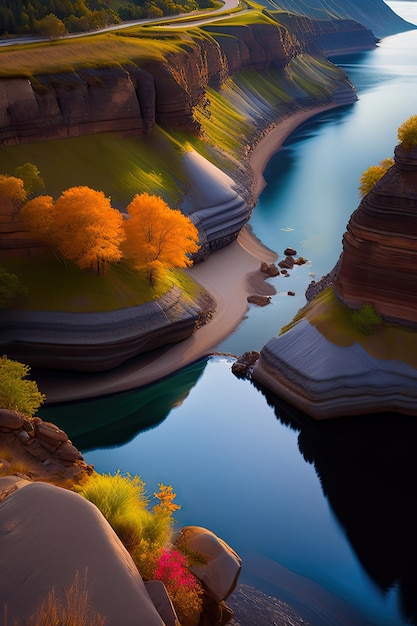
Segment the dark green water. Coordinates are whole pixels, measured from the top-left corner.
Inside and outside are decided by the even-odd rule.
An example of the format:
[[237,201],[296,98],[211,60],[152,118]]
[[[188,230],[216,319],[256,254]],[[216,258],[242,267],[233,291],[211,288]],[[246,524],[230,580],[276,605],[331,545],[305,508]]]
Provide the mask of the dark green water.
[[[250,383],[236,379],[231,372],[232,359],[216,357],[196,364],[149,388],[87,402],[46,408],[41,414],[67,431],[88,462],[103,472],[123,471],[142,475],[151,494],[160,482],[172,484],[182,507],[175,517],[179,526],[190,524],[207,527],[227,541],[244,558],[241,579],[289,602],[314,626],[400,626],[417,623],[415,501],[417,424],[411,419],[390,414],[318,424],[282,405],[277,407]],[[384,39],[377,50],[339,60],[358,89],[359,100],[354,105],[322,115],[299,128],[271,161],[264,175],[268,183],[250,222],[257,237],[280,254],[289,244],[310,262],[294,270],[289,278],[270,279],[278,292],[268,308],[251,308],[241,326],[217,349],[237,354],[260,347],[285,324],[304,303],[304,291],[313,276],[320,277],[331,269],[338,258],[345,226],[359,199],[357,189],[362,171],[393,154],[398,126],[417,111],[417,30]],[[392,2],[400,8],[413,9],[417,24],[417,3]],[[293,298],[284,295],[290,289],[297,293]]]

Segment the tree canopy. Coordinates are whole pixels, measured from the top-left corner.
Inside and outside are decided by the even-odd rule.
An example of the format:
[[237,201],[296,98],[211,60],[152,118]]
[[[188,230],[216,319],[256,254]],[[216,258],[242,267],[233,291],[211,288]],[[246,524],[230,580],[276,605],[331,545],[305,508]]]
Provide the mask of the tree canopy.
[[124,0],[120,2],[115,0],[12,0],[0,0],[0,35],[6,34],[25,34],[40,33],[50,37],[57,37],[66,32],[85,32],[122,21],[177,14],[214,6],[213,0],[151,0]]
[[30,372],[30,367],[17,361],[8,359],[4,354],[0,359],[0,407],[3,408],[17,411],[29,417],[33,416],[34,414],[44,401],[46,397],[39,390],[35,381],[28,380],[27,378]]
[[162,269],[174,267],[182,268],[192,265],[191,255],[199,249],[199,240],[198,231],[190,219],[178,210],[170,208],[166,202],[160,197],[142,193],[135,196],[127,208],[129,217],[124,224],[126,239],[123,245],[125,255],[130,258],[137,269],[145,270],[149,279],[152,284]]
[[101,191],[97,191],[85,186],[71,187],[62,193],[52,208],[52,222],[49,228],[49,236],[54,243],[56,248],[63,257],[74,262],[82,269],[94,269],[99,273],[103,273],[108,263],[119,261],[122,256],[120,244],[124,237],[123,218],[119,211],[111,207],[110,201]]
[[414,148],[412,147],[417,147],[417,115],[413,115],[404,122],[398,129],[398,138],[404,149],[408,150]]
[[30,200],[23,205],[20,210],[20,217],[24,226],[43,241],[48,244],[54,246],[54,241],[51,233],[53,221],[53,210],[54,202],[52,196],[41,195]]
[[25,201],[27,195],[25,190],[23,181],[19,178],[12,176],[4,175],[0,174],[0,214],[9,215],[17,211]]
[[20,208],[20,216],[23,224],[36,236],[52,248],[64,259],[74,262],[81,270],[91,270],[103,275],[108,264],[117,262],[124,258],[133,268],[145,272],[152,285],[164,269],[183,268],[192,265],[191,255],[199,250],[199,233],[192,221],[179,210],[170,208],[161,197],[144,193],[136,194],[127,208],[128,218],[124,219],[121,213],[112,207],[109,200],[102,191],[97,191],[85,186],[67,188],[55,202],[51,196],[41,195],[31,199]]
[[24,164],[15,168],[14,172],[14,176],[22,180],[27,197],[30,197],[41,191],[45,186],[43,178],[41,177],[39,169],[32,163],[28,162]]
[[4,308],[6,305],[14,296],[27,293],[27,290],[21,283],[18,276],[12,273],[6,271],[4,268],[0,267],[0,309]]

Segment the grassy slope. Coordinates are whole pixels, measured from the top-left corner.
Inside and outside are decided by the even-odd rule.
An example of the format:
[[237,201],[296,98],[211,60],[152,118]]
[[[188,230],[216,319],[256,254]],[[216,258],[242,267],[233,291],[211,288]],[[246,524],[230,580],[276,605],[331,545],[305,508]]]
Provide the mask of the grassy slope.
[[63,190],[71,186],[86,185],[103,192],[110,197],[115,208],[124,209],[136,193],[146,192],[159,195],[172,206],[178,202],[187,183],[181,170],[180,157],[184,150],[181,144],[157,127],[150,137],[123,138],[115,134],[101,134],[7,146],[2,146],[0,150],[0,172],[11,174],[16,167],[26,162],[34,163],[40,171],[46,185],[43,193],[52,195],[56,200]]
[[197,296],[203,289],[185,273],[179,270],[167,271],[153,288],[151,287],[144,274],[133,269],[123,262],[109,266],[105,275],[101,276],[88,272],[82,272],[72,263],[68,262],[64,264],[51,253],[46,253],[28,263],[24,260],[11,260],[1,263],[6,270],[19,276],[28,293],[14,298],[9,308],[22,309],[79,312],[88,312],[109,311],[139,305],[159,297],[166,292],[175,284],[191,297]]

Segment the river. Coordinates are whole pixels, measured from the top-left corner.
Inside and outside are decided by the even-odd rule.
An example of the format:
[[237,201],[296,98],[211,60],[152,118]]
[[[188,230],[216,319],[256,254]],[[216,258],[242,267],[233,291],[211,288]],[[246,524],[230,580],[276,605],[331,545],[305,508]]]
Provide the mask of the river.
[[[417,438],[417,425],[409,418],[387,415],[341,420],[327,424],[313,424],[287,407],[274,405],[252,383],[234,378],[229,357],[215,357],[200,362],[146,389],[78,403],[46,407],[39,414],[67,431],[86,459],[100,472],[122,471],[141,475],[151,494],[160,482],[173,485],[181,509],[176,513],[177,526],[198,525],[207,527],[228,542],[244,559],[240,580],[288,602],[312,626],[400,626],[417,623],[417,603],[415,591],[416,521],[414,510],[416,466],[414,449]],[[266,186],[249,221],[255,235],[280,255],[290,245],[309,262],[291,271],[289,277],[270,279],[277,292],[268,307],[251,307],[240,327],[217,348],[238,355],[247,350],[258,349],[284,326],[305,302],[304,293],[309,282],[331,271],[342,249],[342,236],[348,220],[359,201],[358,185],[361,172],[394,153],[398,126],[417,111],[417,30],[382,39],[376,50],[333,59],[347,71],[360,97],[355,104],[321,114],[299,128],[271,160],[265,171]],[[391,8],[417,25],[417,2],[390,2]]]

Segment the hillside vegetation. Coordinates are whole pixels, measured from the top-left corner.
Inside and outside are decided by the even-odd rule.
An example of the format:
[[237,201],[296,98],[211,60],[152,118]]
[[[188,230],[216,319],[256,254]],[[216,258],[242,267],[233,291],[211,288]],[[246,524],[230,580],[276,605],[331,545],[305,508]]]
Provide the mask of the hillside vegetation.
[[0,0],[0,35],[20,34],[27,35],[37,33],[52,37],[59,36],[67,32],[84,32],[112,24],[116,24],[124,21],[158,17],[189,12],[201,8],[212,8],[216,3],[211,0],[70,0],[12,0]]

